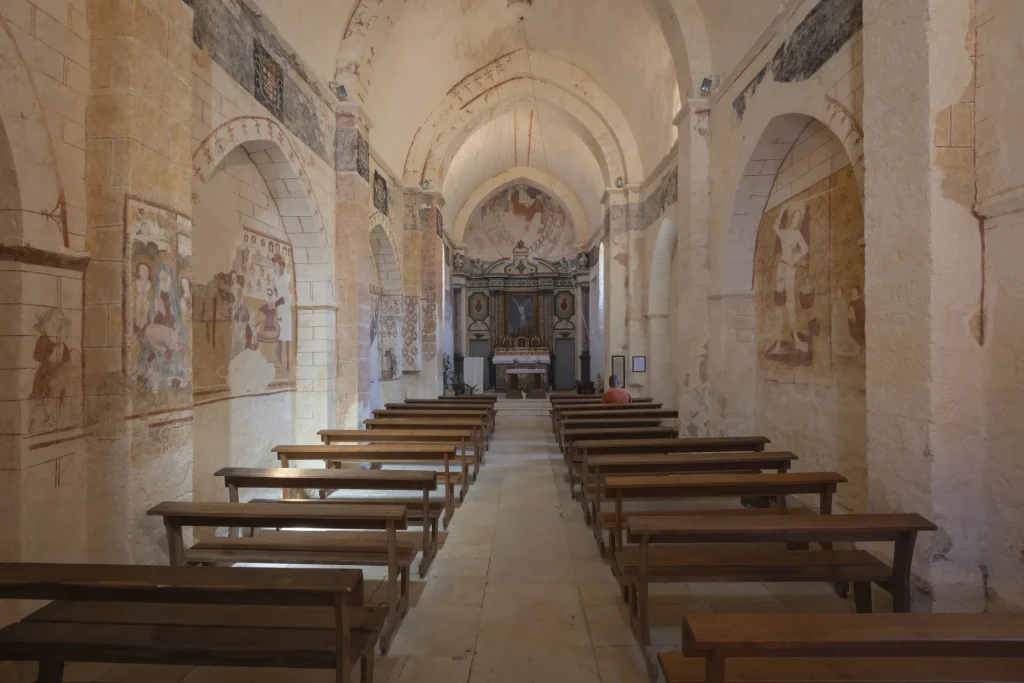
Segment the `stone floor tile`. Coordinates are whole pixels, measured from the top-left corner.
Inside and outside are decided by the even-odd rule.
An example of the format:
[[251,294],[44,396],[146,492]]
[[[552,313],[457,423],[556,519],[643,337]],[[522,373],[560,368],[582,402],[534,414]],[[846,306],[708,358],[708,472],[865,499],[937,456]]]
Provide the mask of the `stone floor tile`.
[[731,614],[765,614],[788,613],[793,612],[786,602],[775,600],[749,600],[745,601],[731,600],[722,602],[708,601],[714,613]]
[[396,679],[397,683],[466,683],[469,678],[472,661],[472,657],[429,657],[409,656]]
[[482,607],[486,585],[485,581],[478,579],[450,578],[438,578],[430,577],[426,583],[423,591],[419,599],[419,604],[433,603],[446,605]]
[[453,544],[449,552],[449,557],[460,558],[490,558],[492,551],[492,544]]
[[591,646],[585,614],[575,585],[536,585],[506,586],[489,584],[485,596],[478,643],[478,649],[486,647],[505,647],[523,652],[528,648],[553,649]]
[[[600,676],[600,683],[650,683],[648,676],[643,653],[638,645],[610,647],[595,647],[594,653]],[[659,671],[659,681],[664,680]]]
[[599,584],[603,583],[608,584],[618,585],[612,570],[610,563],[600,558],[595,559],[582,557],[573,557],[573,562],[575,571],[576,581],[582,584]]
[[600,583],[596,584],[579,583],[578,587],[580,592],[582,602],[585,606],[596,605],[607,605],[624,604],[622,600],[621,593],[617,584]]
[[474,658],[469,683],[597,683],[599,675],[592,648],[571,647],[542,651],[531,651],[527,653],[498,645],[479,650]]
[[584,607],[593,647],[616,646],[627,646],[635,644],[637,641],[630,628],[628,608],[624,603],[615,605],[596,605]]
[[575,571],[571,556],[567,553],[525,552],[517,554],[500,554],[496,552],[491,556],[487,580],[489,585],[526,585],[553,584],[574,585],[576,581]]
[[135,665],[114,665],[108,667],[107,671],[96,680],[100,683],[180,683],[193,672],[193,667],[185,666],[157,666]]
[[447,558],[436,558],[430,572],[430,578],[456,578],[483,579],[487,576],[489,560],[485,558],[463,558],[445,557]]
[[424,602],[409,611],[395,638],[390,654],[437,657],[471,656],[476,645],[477,635],[481,617],[481,608],[473,606],[460,606],[441,604],[434,602]]

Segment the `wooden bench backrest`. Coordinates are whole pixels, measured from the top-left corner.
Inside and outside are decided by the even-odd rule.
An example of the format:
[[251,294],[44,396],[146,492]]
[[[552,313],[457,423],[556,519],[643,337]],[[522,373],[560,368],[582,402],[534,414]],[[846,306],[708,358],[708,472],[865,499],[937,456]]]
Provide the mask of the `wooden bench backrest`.
[[[629,517],[627,523],[630,534],[656,536],[661,535],[686,536],[690,539],[736,539],[741,542],[762,538],[800,542],[843,542],[894,541],[900,534],[935,531],[936,525],[915,513],[893,513],[889,514],[847,514],[841,515],[771,516],[702,515],[691,517],[666,517],[657,516]],[[793,476],[789,475],[754,475],[759,476]]]
[[483,425],[483,418],[472,418],[434,417],[422,415],[418,417],[397,416],[387,419],[370,419],[364,420],[364,424],[371,428],[398,429],[414,429],[443,430],[461,427],[473,427],[478,428]]
[[215,472],[214,476],[223,478],[226,485],[241,488],[261,488],[276,489],[315,488],[385,490],[422,491],[434,491],[437,487],[436,473],[431,471],[399,470],[355,470],[276,468],[224,468]]
[[494,406],[487,404],[475,404],[464,402],[444,402],[439,401],[427,403],[388,403],[383,407],[388,410],[398,410],[402,411],[415,410],[430,410],[459,411],[489,414],[496,412]]
[[432,431],[408,429],[388,430],[322,430],[317,434],[323,438],[327,438],[333,443],[364,443],[368,444],[381,443],[429,443],[448,442],[457,443],[462,440],[471,439],[474,435],[472,429],[456,429],[450,428],[443,431]]
[[738,467],[757,466],[773,467],[778,464],[794,462],[799,458],[790,451],[776,452],[712,453],[639,454],[591,456],[586,458],[587,465],[592,468],[613,468],[620,465],[624,466],[712,464],[734,464]]
[[[653,426],[649,427],[622,427],[570,429],[563,430],[563,439],[567,444],[578,439],[605,439],[618,440],[624,438],[672,438],[678,435],[678,430],[672,427]],[[661,422],[656,418],[650,418],[652,422]]]
[[663,403],[649,403],[613,404],[594,403],[592,404],[572,404],[555,406],[553,410],[557,415],[563,418],[575,413],[584,412],[630,412],[640,410],[644,410],[659,409],[663,407]]
[[338,595],[353,595],[362,603],[363,581],[362,571],[357,569],[288,569],[217,567],[179,567],[135,565],[3,563],[0,567],[0,599],[101,601],[251,605],[334,606]]
[[278,445],[273,448],[272,452],[285,455],[296,459],[300,456],[307,456],[316,459],[325,455],[338,454],[347,454],[363,456],[371,459],[379,455],[402,455],[435,454],[439,456],[448,455],[454,457],[456,449],[455,445],[437,444],[398,443],[400,444],[383,444],[350,446],[328,445]]
[[576,422],[608,419],[628,419],[651,418],[660,418],[669,419],[678,418],[678,410],[656,409],[644,409],[625,412],[603,413],[590,411],[586,412],[572,413],[563,415],[561,421],[562,428],[568,428]]
[[635,441],[607,440],[584,440],[575,442],[580,452],[586,451],[588,455],[644,453],[728,452],[761,451],[770,440],[762,436],[743,437],[654,439],[639,439]]
[[742,488],[770,488],[790,489],[834,485],[848,481],[843,475],[833,472],[801,472],[793,473],[737,474],[635,475],[607,476],[603,478],[605,490],[609,491],[637,489],[655,489],[689,491],[700,489],[719,489],[731,487]]
[[389,419],[412,418],[416,419],[426,417],[475,419],[486,420],[488,416],[487,409],[473,410],[449,410],[430,408],[432,409],[411,409],[405,410],[377,409],[373,411],[374,419]]
[[392,525],[397,529],[406,529],[407,509],[402,505],[359,505],[312,501],[291,505],[280,505],[275,502],[265,503],[163,502],[146,511],[148,516],[160,516],[166,521],[185,526],[214,527],[228,526],[265,527],[293,527],[331,529],[382,529]]

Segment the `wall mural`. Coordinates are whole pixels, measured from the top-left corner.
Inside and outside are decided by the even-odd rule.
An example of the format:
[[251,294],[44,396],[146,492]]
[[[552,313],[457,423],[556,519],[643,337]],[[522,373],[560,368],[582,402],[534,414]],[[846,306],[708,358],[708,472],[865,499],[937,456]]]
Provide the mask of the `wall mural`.
[[851,166],[847,166],[764,214],[759,228],[755,257],[755,282],[757,314],[759,367],[766,378],[805,384],[831,385],[834,363],[846,358],[861,366],[864,362],[865,335],[863,211],[857,183]]
[[489,297],[486,293],[478,292],[471,295],[468,300],[468,315],[471,320],[479,322],[485,321],[489,315]]
[[291,246],[281,239],[248,229],[242,229],[230,272],[218,274],[203,286],[197,288],[193,316],[196,391],[206,393],[228,389],[233,394],[257,393],[272,387],[289,386],[295,381],[295,359],[294,267]]
[[510,257],[515,246],[522,241],[532,257],[555,260],[576,255],[576,230],[571,218],[561,203],[543,191],[526,184],[516,184],[492,195],[473,211],[465,237],[468,256],[486,261]]
[[126,373],[130,378],[136,403],[135,412],[189,406],[192,400],[192,359],[191,322],[194,296],[191,279],[192,248],[190,219],[176,212],[132,198],[128,202],[126,212],[131,278],[125,298],[130,329],[126,357]]
[[51,308],[37,316],[33,328],[38,333],[33,350],[33,360],[39,363],[34,374],[30,398],[32,402],[29,427],[31,432],[40,433],[63,429],[77,423],[78,413],[71,404],[72,396],[79,393],[81,358],[80,350],[72,348],[72,324],[66,313],[58,308]]

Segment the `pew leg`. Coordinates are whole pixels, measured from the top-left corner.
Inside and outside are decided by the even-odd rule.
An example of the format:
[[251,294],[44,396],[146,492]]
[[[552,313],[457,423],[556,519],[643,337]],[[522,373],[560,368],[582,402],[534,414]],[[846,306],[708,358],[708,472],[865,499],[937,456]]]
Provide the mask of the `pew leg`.
[[43,660],[39,662],[38,675],[39,683],[62,683],[63,679],[65,663],[63,661],[51,660]]
[[872,584],[869,582],[859,582],[854,584],[854,594],[856,606],[857,613],[870,613],[873,611],[872,600]]
[[373,648],[370,648],[366,655],[365,654],[361,661],[360,672],[360,683],[373,683],[374,677],[374,667],[375,657]]

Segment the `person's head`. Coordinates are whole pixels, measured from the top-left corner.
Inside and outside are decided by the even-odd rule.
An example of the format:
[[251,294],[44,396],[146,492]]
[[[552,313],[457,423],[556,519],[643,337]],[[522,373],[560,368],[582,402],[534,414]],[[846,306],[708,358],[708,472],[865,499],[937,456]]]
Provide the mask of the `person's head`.
[[608,386],[611,388],[616,388],[620,387],[620,381],[618,375],[610,375],[608,379]]

